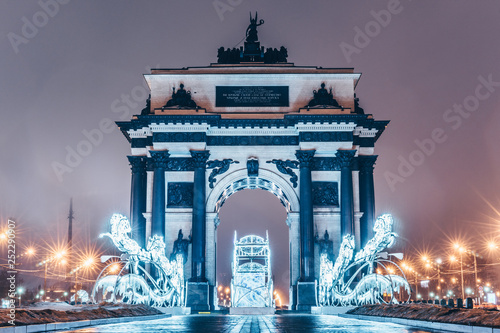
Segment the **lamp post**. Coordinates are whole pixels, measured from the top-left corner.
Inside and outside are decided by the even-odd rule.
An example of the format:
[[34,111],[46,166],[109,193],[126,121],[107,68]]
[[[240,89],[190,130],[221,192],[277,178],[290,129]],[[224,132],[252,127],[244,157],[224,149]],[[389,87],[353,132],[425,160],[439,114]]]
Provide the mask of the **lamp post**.
[[[474,262],[474,278],[473,291],[474,295],[478,295],[479,295],[477,288],[478,278],[477,273],[478,275],[477,268],[477,256],[478,254],[474,251],[465,249],[465,248],[460,246],[459,244],[455,244],[455,248],[459,250],[460,254],[461,271],[462,293],[462,297],[464,300],[464,287],[463,266],[463,254],[464,252],[473,256]],[[478,296],[477,297],[478,304],[480,304],[480,297]]]
[[455,243],[454,246],[455,249],[459,251],[460,255],[460,263],[461,281],[461,293],[462,299],[465,299],[464,281],[463,266],[463,254],[465,251],[466,250],[457,243]]
[[[44,265],[44,290],[45,292],[43,294],[42,301],[46,301],[47,280],[47,276],[48,264],[55,261],[62,262],[64,262],[64,257],[66,253],[65,250],[61,250],[63,251],[56,252],[54,255],[46,257],[43,261],[38,263],[37,266],[41,266]],[[32,252],[30,253],[35,253],[29,250],[28,249],[27,253]]]
[[[44,289],[42,290],[46,291],[46,286],[47,272],[47,268],[48,262],[45,262],[44,277]],[[46,300],[46,298],[45,291],[42,297],[42,301],[45,302]]]
[[416,270],[414,270],[415,285],[416,287],[416,300],[418,300],[418,274]]
[[464,282],[463,265],[463,251],[460,251],[460,258],[461,276],[461,289],[462,299],[465,299],[464,288]]
[[477,262],[476,257],[477,259],[477,255],[475,252],[471,251],[471,253],[474,257],[474,270],[475,274],[474,289],[474,295],[477,295],[478,304],[480,305],[481,303],[481,298],[479,297],[479,293],[477,287],[478,282],[477,271]]
[[436,261],[438,274],[438,285],[437,290],[438,288],[438,295],[440,299],[441,297],[441,279],[440,270],[440,266],[442,262],[442,261],[439,257]]

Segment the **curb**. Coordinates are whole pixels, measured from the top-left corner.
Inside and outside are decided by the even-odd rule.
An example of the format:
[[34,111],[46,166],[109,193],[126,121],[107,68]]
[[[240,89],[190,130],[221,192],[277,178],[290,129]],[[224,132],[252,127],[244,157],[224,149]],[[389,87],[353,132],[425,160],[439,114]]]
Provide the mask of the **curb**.
[[386,317],[360,315],[342,314],[338,314],[339,317],[349,318],[363,320],[379,322],[387,322],[420,328],[425,328],[437,330],[448,331],[460,333],[500,333],[500,328],[496,328],[479,326],[473,326],[439,322],[435,322],[402,318]]
[[70,322],[60,322],[41,324],[36,324],[21,326],[0,327],[0,333],[31,333],[44,332],[75,329],[92,326],[110,324],[122,323],[136,321],[141,321],[159,319],[171,317],[171,314],[162,314],[160,315],[152,315],[140,316],[124,317],[104,318],[100,319],[86,320]]

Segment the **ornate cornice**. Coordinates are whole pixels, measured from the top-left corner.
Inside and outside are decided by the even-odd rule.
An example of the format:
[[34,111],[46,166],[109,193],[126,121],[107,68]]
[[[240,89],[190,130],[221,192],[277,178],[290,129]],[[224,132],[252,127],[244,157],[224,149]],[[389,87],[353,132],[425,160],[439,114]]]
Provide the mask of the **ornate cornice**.
[[317,157],[313,158],[312,166],[312,170],[319,171],[339,171],[340,169],[340,165],[337,158],[335,157]]
[[314,155],[316,151],[317,150],[296,150],[296,154],[295,154],[300,164],[300,167],[311,167]]
[[145,172],[146,170],[146,166],[147,158],[144,156],[127,156],[129,162],[131,167],[132,173],[138,173]]
[[339,163],[341,168],[347,167],[351,168],[356,152],[356,150],[337,150],[336,155],[338,162]]
[[194,170],[194,166],[193,159],[191,158],[169,158],[167,165],[166,171],[192,171]]
[[374,167],[374,165],[378,156],[376,155],[359,155],[358,157],[358,161],[359,169],[361,173],[368,174],[373,173]]
[[[185,157],[187,158],[182,157],[178,158],[173,158],[169,157],[166,163],[165,171],[193,171],[194,169],[193,160],[194,159]],[[154,171],[154,163],[152,158],[145,158],[147,161],[147,166],[146,170],[149,171]]]
[[153,145],[153,141],[151,136],[147,137],[139,138],[131,138],[131,148],[146,148],[147,146],[151,146]]
[[299,145],[299,136],[282,136],[278,135],[276,136],[207,136],[207,145],[212,146],[236,146],[240,145],[244,146],[251,145],[249,146],[260,145]]
[[150,151],[151,156],[152,158],[152,162],[153,168],[158,169],[166,169],[168,160],[170,155],[167,150],[163,151]]
[[195,168],[206,168],[206,164],[208,159],[210,155],[210,152],[206,150],[190,150],[191,155],[193,158],[193,164]]
[[298,135],[301,142],[340,142],[345,141],[343,142],[353,141],[353,132],[331,132],[324,131],[320,132],[302,132]]
[[153,142],[206,142],[206,136],[205,132],[161,132],[159,133],[153,133]]

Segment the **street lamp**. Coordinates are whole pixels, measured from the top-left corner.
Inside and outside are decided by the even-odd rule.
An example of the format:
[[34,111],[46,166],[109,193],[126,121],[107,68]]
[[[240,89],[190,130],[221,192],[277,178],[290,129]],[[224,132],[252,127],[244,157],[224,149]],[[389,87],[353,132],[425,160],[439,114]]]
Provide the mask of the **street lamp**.
[[[474,251],[465,249],[464,247],[461,247],[457,242],[454,246],[460,253],[461,272],[462,286],[462,298],[464,298],[464,287],[463,266],[463,253],[466,253],[472,255],[474,259],[474,269],[475,281],[473,287],[475,295],[476,294],[478,294],[477,291],[478,276],[477,275],[477,256],[478,254]],[[478,304],[480,304],[480,297],[478,297]]]
[[[59,263],[61,263],[65,261],[64,256],[66,255],[66,251],[65,250],[61,250],[56,252],[51,256],[48,257],[44,260],[37,264],[37,266],[41,266],[44,265],[44,290],[48,289],[47,288],[46,281],[47,283],[47,276],[48,264],[54,261],[59,261]],[[47,299],[43,296],[42,301],[44,301]]]
[[21,305],[21,296],[24,292],[24,288],[20,287],[18,289],[17,287],[17,292],[19,296],[18,295],[19,301],[19,308]]
[[440,272],[441,274],[440,266],[442,263],[442,259],[438,258],[439,259],[436,259],[437,268],[438,272],[438,288],[437,286],[439,298],[441,298],[441,277]]
[[464,248],[459,245],[461,244],[455,243],[454,246],[455,249],[459,251],[460,255],[460,262],[461,280],[461,289],[462,299],[465,299],[464,283],[463,264],[463,253],[465,250]]

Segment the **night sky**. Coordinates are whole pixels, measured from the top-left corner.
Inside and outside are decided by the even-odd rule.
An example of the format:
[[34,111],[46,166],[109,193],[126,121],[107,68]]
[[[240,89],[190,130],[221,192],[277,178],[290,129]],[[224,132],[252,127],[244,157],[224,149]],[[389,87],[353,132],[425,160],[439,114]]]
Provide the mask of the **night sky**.
[[[114,212],[129,214],[130,170],[126,157],[131,147],[118,129],[102,131],[87,148],[85,156],[67,161],[67,156],[86,140],[88,135],[108,121],[128,120],[145,106],[143,74],[151,68],[176,68],[208,65],[216,60],[218,46],[235,47],[244,37],[250,11],[258,11],[265,24],[259,28],[259,39],[264,47],[287,46],[290,63],[327,67],[351,67],[363,74],[356,90],[361,106],[376,119],[392,121],[376,144],[377,161],[375,175],[377,214],[394,213],[401,247],[445,253],[451,239],[462,237],[470,247],[482,251],[485,240],[499,236],[500,208],[500,112],[500,42],[500,2],[494,0],[472,1],[449,0],[353,1],[251,1],[245,0],[195,1],[134,1],[130,0],[96,1],[59,0],[57,8],[53,0],[21,1],[0,1],[0,105],[2,116],[0,123],[0,215],[3,224],[11,216],[19,222],[19,244],[65,238],[67,227],[66,220],[70,197],[73,197],[76,221],[75,240],[76,244],[97,243],[96,236],[107,228],[107,221]],[[245,228],[252,219],[263,221],[254,232],[263,236],[266,228],[282,234],[270,239],[276,256],[274,271],[278,286],[285,292],[288,280],[282,278],[289,268],[284,208],[268,193],[244,191],[228,199],[221,212],[218,262],[230,259],[233,233],[237,229],[240,236],[252,231]],[[54,165],[67,165],[63,173],[54,171]],[[113,112],[117,106],[125,106],[122,112]]]

